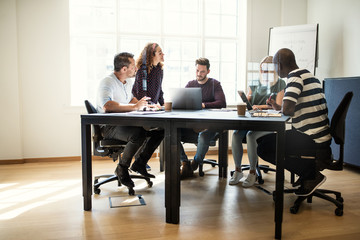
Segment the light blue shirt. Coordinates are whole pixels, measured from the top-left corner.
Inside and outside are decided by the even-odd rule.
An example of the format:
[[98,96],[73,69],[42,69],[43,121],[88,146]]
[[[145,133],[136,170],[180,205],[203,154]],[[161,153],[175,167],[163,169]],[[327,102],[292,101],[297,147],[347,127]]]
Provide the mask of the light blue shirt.
[[127,79],[125,84],[124,84],[118,79],[117,78],[114,73],[112,73],[101,81],[98,88],[97,99],[97,111],[100,113],[104,113],[103,106],[109,101],[115,101],[121,104],[129,104],[130,102],[133,98],[132,92],[132,88],[134,81],[133,79]]

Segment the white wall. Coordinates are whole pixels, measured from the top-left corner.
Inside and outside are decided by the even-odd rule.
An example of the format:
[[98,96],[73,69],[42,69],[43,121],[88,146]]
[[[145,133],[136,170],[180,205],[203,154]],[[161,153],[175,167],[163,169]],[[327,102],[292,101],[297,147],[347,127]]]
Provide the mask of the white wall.
[[16,8],[15,0],[2,0],[0,3],[0,103],[2,104],[0,116],[0,159],[18,159],[22,158],[22,144],[21,131],[19,94],[18,69],[17,31]]
[[339,77],[360,76],[360,63],[359,59],[360,49],[360,1],[356,0],[308,0],[308,23],[319,23],[319,64],[315,74],[322,80],[329,77]]
[[21,93],[23,137],[23,150],[24,158],[67,156],[80,156],[80,118],[78,112],[70,112],[66,109],[69,103],[69,87],[70,83],[69,76],[69,36],[68,1],[52,0],[53,1],[43,0],[19,0],[17,4],[19,64],[19,80],[21,83]]
[[284,26],[307,24],[307,0],[250,0],[248,3],[248,12],[247,10],[248,18],[247,28],[248,33],[247,38],[247,56],[248,62],[260,62],[268,53],[268,48],[269,30],[271,27]]
[[[0,99],[2,104],[0,122],[0,160],[76,156],[80,156],[80,114],[85,112],[85,108],[69,108],[70,89],[69,70],[69,38],[68,15],[68,1],[62,0],[0,0]],[[359,23],[360,1],[354,0],[252,0],[247,3],[248,17],[247,60],[257,62],[267,54],[268,31],[270,27],[276,26],[315,23],[320,23],[319,46],[319,67],[316,74],[321,78],[360,75],[360,62],[357,55],[360,51],[358,42],[360,42]]]
[[[0,56],[1,67],[5,67],[5,71],[1,71],[1,87],[1,96],[2,104],[7,103],[2,112],[4,117],[0,119],[1,132],[1,146],[0,159],[44,158],[51,157],[80,156],[80,109],[69,109],[69,48],[68,1],[58,0],[17,0],[1,1],[0,9],[5,12],[6,16],[1,18],[1,36],[7,36],[1,39],[0,46],[5,49]],[[15,139],[8,143],[8,139]]]

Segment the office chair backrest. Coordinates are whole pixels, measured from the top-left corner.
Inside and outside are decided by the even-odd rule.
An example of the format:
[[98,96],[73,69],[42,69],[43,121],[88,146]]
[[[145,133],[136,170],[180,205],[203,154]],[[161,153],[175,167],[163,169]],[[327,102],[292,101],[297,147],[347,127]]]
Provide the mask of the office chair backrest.
[[331,134],[334,139],[336,144],[344,144],[345,136],[345,121],[349,106],[353,96],[353,92],[347,92],[339,105],[335,111],[331,120],[331,123],[330,128]]
[[[108,156],[113,158],[113,162],[117,160],[119,155],[123,150],[126,144],[126,142],[114,139],[104,139],[99,125],[93,125],[92,124],[94,133],[93,134],[93,147],[94,155],[99,156]],[[96,108],[87,100],[85,100],[85,105],[88,113],[91,114],[96,114],[97,112]]]
[[336,144],[338,144],[340,147],[339,159],[334,162],[328,167],[327,168],[331,170],[342,170],[343,168],[344,143],[345,141],[345,121],[349,106],[353,96],[353,92],[347,92],[344,97],[335,111],[331,120],[330,127],[330,132]]
[[87,111],[89,114],[96,113],[97,113],[97,111],[95,107],[87,100],[85,100],[85,104]]
[[[94,147],[96,147],[95,150],[98,146],[98,144],[103,138],[101,132],[100,126],[98,125],[93,125],[94,133],[93,137],[94,143]],[[89,114],[93,114],[97,113],[97,111],[95,107],[87,100],[85,100],[85,104],[87,111]]]

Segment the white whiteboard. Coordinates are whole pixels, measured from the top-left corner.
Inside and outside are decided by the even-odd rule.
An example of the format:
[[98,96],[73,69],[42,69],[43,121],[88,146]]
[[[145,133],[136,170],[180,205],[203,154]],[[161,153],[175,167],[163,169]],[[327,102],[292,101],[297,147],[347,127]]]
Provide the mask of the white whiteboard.
[[304,68],[310,71],[315,75],[315,68],[317,65],[317,48],[318,24],[310,24],[308,25],[284,26],[280,27],[276,27],[270,28],[269,39],[269,55],[274,56],[277,51],[282,48],[289,48],[294,52],[297,64],[300,68]]

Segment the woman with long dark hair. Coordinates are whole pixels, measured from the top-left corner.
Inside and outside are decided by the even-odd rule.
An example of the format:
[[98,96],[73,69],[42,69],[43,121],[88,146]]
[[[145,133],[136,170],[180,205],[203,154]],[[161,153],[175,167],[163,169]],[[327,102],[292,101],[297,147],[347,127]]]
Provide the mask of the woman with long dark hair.
[[132,93],[137,99],[141,99],[142,97],[146,96],[151,98],[150,103],[164,105],[164,101],[162,87],[164,54],[161,48],[157,43],[148,43],[144,48],[139,57],[136,61],[136,66],[138,70],[136,74],[135,82],[133,86]]

